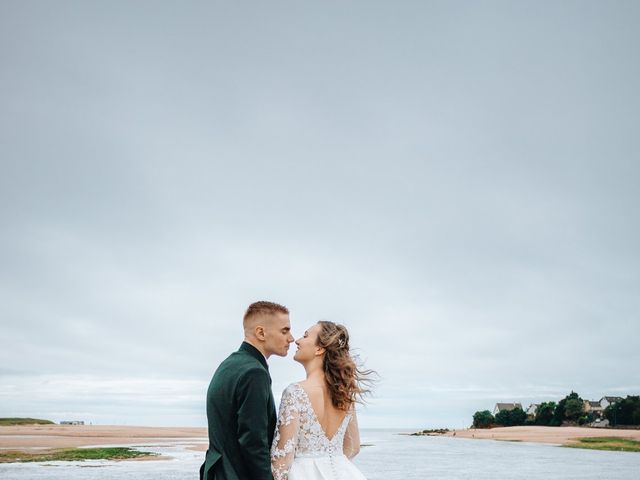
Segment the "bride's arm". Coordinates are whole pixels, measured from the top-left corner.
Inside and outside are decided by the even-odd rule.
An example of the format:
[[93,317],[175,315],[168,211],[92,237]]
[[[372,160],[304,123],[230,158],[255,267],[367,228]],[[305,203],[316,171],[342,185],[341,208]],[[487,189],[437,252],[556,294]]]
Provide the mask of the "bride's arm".
[[351,459],[359,453],[360,449],[360,437],[355,406],[352,407],[351,417],[345,433],[343,445],[343,453],[347,458]]
[[273,476],[275,480],[287,480],[289,471],[294,458],[297,441],[299,422],[299,408],[295,397],[288,387],[284,392],[281,400],[277,424],[271,451],[271,465]]

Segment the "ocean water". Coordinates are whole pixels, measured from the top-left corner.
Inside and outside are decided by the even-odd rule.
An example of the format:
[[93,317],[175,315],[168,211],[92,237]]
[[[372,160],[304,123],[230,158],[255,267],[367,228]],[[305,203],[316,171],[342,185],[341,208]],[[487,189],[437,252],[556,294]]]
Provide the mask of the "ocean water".
[[[557,480],[640,480],[640,453],[598,451],[562,448],[557,446],[515,442],[504,442],[436,437],[413,437],[386,430],[363,430],[361,442],[373,445],[364,447],[354,462],[369,480],[439,479],[454,480]],[[197,480],[199,467],[203,460],[203,453],[185,449],[192,441],[176,445],[166,446],[154,444],[138,446],[143,449],[171,456],[171,460],[110,462],[104,461],[68,462],[51,462],[39,464],[0,464],[0,480],[42,479],[97,480],[117,480],[133,478],[143,480]]]

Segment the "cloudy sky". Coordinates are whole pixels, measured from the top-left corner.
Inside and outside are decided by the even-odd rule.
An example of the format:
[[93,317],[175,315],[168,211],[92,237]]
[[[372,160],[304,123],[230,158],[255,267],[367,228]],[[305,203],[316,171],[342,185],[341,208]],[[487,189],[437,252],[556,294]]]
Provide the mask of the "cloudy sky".
[[[608,395],[640,394],[640,247],[639,190],[640,60],[638,56],[640,8],[638,2],[370,2],[47,2],[3,0],[0,7],[0,415],[81,420],[104,424],[205,425],[204,396],[216,365],[240,344],[242,312],[251,301],[267,299],[287,304],[296,336],[320,318],[345,323],[363,361],[381,375],[375,394],[360,414],[362,427],[461,427],[469,424],[474,411],[493,407],[494,402],[557,400],[573,389],[589,400]],[[270,361],[276,396],[305,372],[289,358]]]

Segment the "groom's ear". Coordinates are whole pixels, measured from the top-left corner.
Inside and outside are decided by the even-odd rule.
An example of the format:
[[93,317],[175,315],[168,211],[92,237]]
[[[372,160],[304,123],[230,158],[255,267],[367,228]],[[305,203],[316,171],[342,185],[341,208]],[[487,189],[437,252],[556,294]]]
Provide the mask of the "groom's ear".
[[257,339],[263,341],[265,340],[265,330],[263,326],[259,325],[255,327],[254,332]]

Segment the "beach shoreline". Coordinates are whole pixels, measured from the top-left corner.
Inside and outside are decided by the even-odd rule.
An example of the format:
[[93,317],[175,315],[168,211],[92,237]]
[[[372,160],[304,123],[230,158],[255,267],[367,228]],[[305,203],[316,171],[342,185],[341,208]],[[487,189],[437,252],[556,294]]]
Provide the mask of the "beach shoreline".
[[16,451],[29,453],[49,451],[66,448],[125,445],[148,446],[153,444],[166,446],[181,443],[191,450],[206,451],[208,440],[206,427],[155,427],[135,426],[57,425],[34,425],[0,426],[0,451]]
[[466,429],[452,430],[442,435],[447,437],[486,440],[538,443],[560,445],[572,445],[578,442],[578,438],[597,438],[614,437],[640,441],[640,430],[632,429],[621,429],[574,427],[523,426],[514,426],[512,427],[499,427],[488,429]]
[[[140,446],[159,445],[163,446],[181,444],[190,450],[206,451],[208,440],[206,427],[163,427],[80,425],[76,426],[60,425],[21,425],[21,426],[0,426],[0,451],[44,452],[58,449],[84,447],[126,445]],[[489,429],[464,429],[452,430],[435,436],[481,440],[524,442],[560,445],[575,444],[579,438],[615,437],[640,441],[640,430],[628,429],[609,429],[573,427],[517,426],[515,427],[500,427]]]

